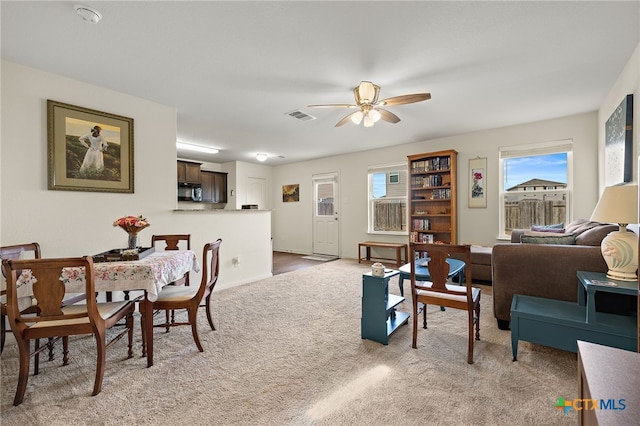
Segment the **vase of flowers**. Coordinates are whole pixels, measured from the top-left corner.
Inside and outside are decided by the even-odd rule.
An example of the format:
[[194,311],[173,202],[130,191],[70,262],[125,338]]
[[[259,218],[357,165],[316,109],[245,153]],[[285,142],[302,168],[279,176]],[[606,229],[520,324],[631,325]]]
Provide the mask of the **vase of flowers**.
[[113,224],[113,226],[117,226],[124,230],[124,231],[128,233],[128,238],[127,249],[130,250],[137,249],[138,245],[137,238],[137,234],[142,230],[150,225],[146,218],[141,215],[139,216],[127,216],[117,219]]

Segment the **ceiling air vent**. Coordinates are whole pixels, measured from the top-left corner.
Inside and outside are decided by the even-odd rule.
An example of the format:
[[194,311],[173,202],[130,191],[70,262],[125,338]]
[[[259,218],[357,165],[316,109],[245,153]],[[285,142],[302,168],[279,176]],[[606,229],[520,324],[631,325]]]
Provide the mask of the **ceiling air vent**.
[[316,119],[316,117],[310,115],[300,110],[296,110],[286,113],[286,115],[288,115],[294,118],[304,121],[308,121]]

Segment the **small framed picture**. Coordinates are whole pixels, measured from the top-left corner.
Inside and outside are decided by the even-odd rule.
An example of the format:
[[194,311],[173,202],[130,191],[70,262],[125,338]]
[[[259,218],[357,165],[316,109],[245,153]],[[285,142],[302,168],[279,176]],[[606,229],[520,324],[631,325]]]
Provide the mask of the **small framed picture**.
[[487,204],[485,187],[486,189],[486,180],[487,158],[476,158],[469,160],[469,182],[470,186],[469,197],[469,208],[486,208]]
[[48,100],[47,105],[48,159],[48,190],[134,193],[134,156],[133,119],[113,114]]
[[399,176],[399,172],[389,172],[388,175],[388,180],[389,184],[399,184],[400,181]]

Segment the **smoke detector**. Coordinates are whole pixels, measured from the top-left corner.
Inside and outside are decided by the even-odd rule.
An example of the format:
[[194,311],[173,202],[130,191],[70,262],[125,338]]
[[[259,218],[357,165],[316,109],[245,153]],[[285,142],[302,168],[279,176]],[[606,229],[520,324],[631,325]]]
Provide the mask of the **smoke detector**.
[[73,6],[76,12],[76,13],[86,21],[96,24],[102,19],[101,13],[94,9],[88,6],[77,4]]

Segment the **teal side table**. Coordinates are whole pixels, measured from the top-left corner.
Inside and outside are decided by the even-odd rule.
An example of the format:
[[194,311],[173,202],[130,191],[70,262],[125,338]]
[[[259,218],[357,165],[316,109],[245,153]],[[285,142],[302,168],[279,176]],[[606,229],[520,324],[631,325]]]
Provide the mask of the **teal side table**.
[[396,269],[385,273],[384,277],[375,277],[370,273],[363,274],[362,281],[362,306],[361,329],[361,338],[375,341],[387,345],[390,335],[401,325],[407,323],[410,314],[405,312],[397,311],[396,306],[403,302],[406,298],[400,296],[389,294],[388,288],[389,280],[400,273]]
[[518,341],[523,340],[568,351],[577,352],[578,348],[577,341],[579,340],[632,351],[637,351],[637,315],[627,316],[595,311],[595,292],[605,292],[635,295],[638,291],[638,281],[631,282],[608,279],[604,273],[577,271],[578,284],[578,303],[514,294],[511,307],[511,331],[513,360],[517,360]]

